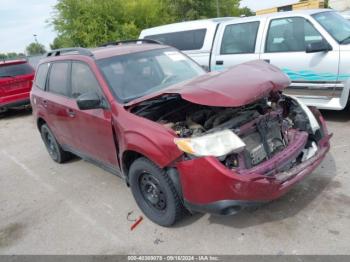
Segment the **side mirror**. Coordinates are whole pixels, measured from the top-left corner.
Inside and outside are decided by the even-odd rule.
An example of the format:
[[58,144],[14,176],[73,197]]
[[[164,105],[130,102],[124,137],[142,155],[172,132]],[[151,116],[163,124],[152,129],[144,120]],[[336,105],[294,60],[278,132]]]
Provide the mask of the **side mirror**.
[[77,104],[80,110],[87,110],[92,109],[105,108],[103,104],[103,102],[100,96],[95,92],[89,92],[79,96],[77,99]]
[[321,41],[314,42],[307,44],[306,49],[306,53],[324,52],[327,52],[333,49],[332,48],[325,40],[321,40]]

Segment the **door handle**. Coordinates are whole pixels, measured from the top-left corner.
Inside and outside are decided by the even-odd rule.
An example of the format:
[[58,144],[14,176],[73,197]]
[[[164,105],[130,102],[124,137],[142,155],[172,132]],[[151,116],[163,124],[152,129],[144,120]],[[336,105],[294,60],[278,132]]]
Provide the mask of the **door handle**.
[[74,118],[76,114],[74,110],[70,109],[65,110],[67,111],[68,116]]
[[223,65],[224,63],[225,62],[221,60],[217,60],[219,61],[216,61],[216,65]]
[[270,59],[264,59],[262,60],[268,63],[270,63]]
[[45,100],[41,101],[43,102],[43,105],[46,109],[47,105],[47,100]]

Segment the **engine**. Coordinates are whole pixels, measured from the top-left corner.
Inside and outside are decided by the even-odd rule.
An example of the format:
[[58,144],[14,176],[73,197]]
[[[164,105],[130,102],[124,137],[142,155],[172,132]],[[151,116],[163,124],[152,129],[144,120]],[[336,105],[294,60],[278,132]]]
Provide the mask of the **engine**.
[[247,106],[236,108],[212,107],[194,104],[183,100],[179,98],[168,99],[159,103],[149,104],[143,107],[138,107],[133,109],[134,113],[147,118],[175,131],[178,137],[183,138],[189,138],[217,132],[218,131],[227,129],[231,130],[241,138],[245,145],[244,151],[239,154],[229,154],[218,158],[227,168],[236,168],[240,167],[249,168],[256,166],[269,159],[282,150],[289,144],[288,131],[294,128],[306,131],[311,134],[308,118],[298,105],[281,95],[279,98],[272,102],[267,99],[263,99]]

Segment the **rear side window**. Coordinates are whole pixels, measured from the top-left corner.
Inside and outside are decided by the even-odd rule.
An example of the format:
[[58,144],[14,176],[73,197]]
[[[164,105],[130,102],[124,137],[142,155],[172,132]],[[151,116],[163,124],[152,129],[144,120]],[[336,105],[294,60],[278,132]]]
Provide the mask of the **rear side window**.
[[172,46],[180,50],[197,50],[202,48],[203,46],[206,33],[206,29],[200,29],[196,30],[192,30],[170,33],[162,34],[145,36],[146,39],[149,39],[156,40],[164,44]]
[[259,22],[248,22],[250,23],[234,24],[226,26],[223,37],[221,47],[220,54],[232,54],[255,53],[255,47],[258,29],[259,27]]
[[51,67],[48,86],[49,86],[49,91],[53,93],[63,95],[67,97],[69,93],[68,88],[69,64],[68,62],[54,62]]
[[289,18],[275,19],[271,21],[266,42],[265,52],[296,52],[305,51],[307,44],[319,41],[323,39],[322,35],[317,31],[309,21],[302,17],[291,17]]
[[99,85],[93,73],[90,69],[88,65],[81,63],[77,62],[73,62],[72,65],[71,86],[72,91],[71,96],[74,98],[76,98],[82,94],[94,91],[95,92],[99,92]]
[[35,83],[36,87],[37,87],[43,90],[45,89],[45,85],[47,77],[47,73],[49,68],[49,64],[47,63],[43,63],[45,64],[42,64],[38,67],[35,78]]
[[20,64],[4,65],[0,66],[0,77],[10,77],[22,75],[32,74],[34,71],[32,67],[28,64],[27,63],[24,63]]

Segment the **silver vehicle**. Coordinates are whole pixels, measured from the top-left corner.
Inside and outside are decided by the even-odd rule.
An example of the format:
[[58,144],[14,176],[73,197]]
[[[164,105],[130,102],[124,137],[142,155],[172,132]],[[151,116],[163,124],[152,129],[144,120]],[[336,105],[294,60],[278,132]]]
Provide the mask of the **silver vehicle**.
[[[350,22],[334,11],[327,9],[316,9],[285,12],[249,17],[202,20],[172,24],[148,29],[142,31],[140,37],[152,39],[174,46],[181,50],[209,70],[221,70],[247,61],[260,59],[277,66],[287,74],[293,82],[286,92],[296,96],[305,103],[323,109],[343,110],[349,101],[350,78]],[[247,78],[251,77],[247,71]]]

